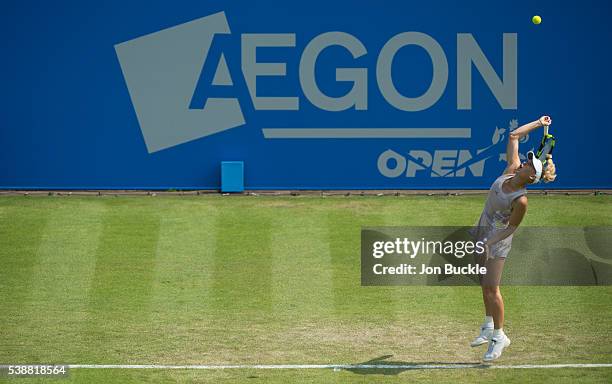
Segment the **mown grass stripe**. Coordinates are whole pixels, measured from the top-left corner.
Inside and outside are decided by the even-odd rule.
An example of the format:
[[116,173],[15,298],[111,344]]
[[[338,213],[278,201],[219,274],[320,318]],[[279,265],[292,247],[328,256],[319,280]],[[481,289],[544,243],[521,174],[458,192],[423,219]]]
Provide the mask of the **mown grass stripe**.
[[107,201],[107,211],[103,217],[100,241],[96,253],[96,261],[94,274],[91,284],[88,308],[90,345],[89,351],[96,353],[93,349],[122,340],[122,347],[114,350],[118,355],[129,356],[129,350],[147,340],[153,273],[155,266],[155,254],[159,233],[159,216],[155,208],[151,206],[130,205],[128,201]]
[[216,216],[204,215],[193,213],[181,216],[168,212],[163,212],[156,252],[156,259],[153,283],[153,309],[160,317],[168,314],[189,315],[189,310],[193,308],[205,308],[210,299],[208,290],[212,281],[212,274],[214,266]]
[[361,227],[366,226],[384,225],[384,216],[377,210],[370,207],[363,207],[352,202],[330,209],[325,215],[328,234],[328,240],[332,271],[333,295],[335,314],[342,316],[352,316],[356,313],[367,313],[385,316],[389,319],[393,318],[395,312],[393,290],[386,287],[373,289],[369,287],[361,287],[361,249],[360,245]]
[[[44,354],[52,353],[55,346],[66,343],[77,345],[81,344],[81,332],[86,320],[89,289],[94,272],[95,256],[101,229],[100,218],[103,214],[104,206],[99,202],[92,204],[84,204],[77,202],[71,202],[50,211],[44,235],[37,252],[37,262],[32,271],[32,285],[26,308],[24,308],[25,318],[20,327],[29,335],[22,340],[29,347],[23,347],[32,351],[39,350],[38,361],[44,361],[50,358]],[[69,356],[80,356],[78,352]],[[75,217],[74,211],[78,211],[79,215]]]
[[213,283],[211,289],[211,305],[218,311],[237,315],[242,311],[256,309],[262,313],[269,313],[272,307],[272,268],[271,241],[272,221],[265,211],[259,213],[257,209],[241,209],[237,207],[227,207],[217,220],[215,240]]
[[283,208],[273,223],[272,233],[273,277],[273,291],[275,312],[280,314],[288,312],[326,314],[333,310],[332,276],[331,265],[326,223],[322,221],[320,216],[304,209],[297,209]]
[[31,356],[30,352],[23,348],[24,340],[28,340],[29,332],[23,325],[28,319],[28,305],[34,280],[33,272],[38,261],[40,247],[46,236],[47,223],[50,212],[44,205],[33,204],[25,198],[10,199],[14,204],[3,207],[0,219],[0,341],[0,360],[6,359],[13,356]]

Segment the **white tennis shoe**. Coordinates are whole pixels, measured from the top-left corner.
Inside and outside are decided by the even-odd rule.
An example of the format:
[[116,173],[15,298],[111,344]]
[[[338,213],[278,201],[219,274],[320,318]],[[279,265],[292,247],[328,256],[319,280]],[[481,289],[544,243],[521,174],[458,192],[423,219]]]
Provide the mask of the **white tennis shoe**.
[[470,345],[473,347],[479,346],[486,343],[491,339],[493,332],[493,327],[488,327],[482,326],[481,329],[480,334],[472,341]]
[[496,336],[492,336],[490,339],[487,352],[484,354],[483,361],[487,362],[496,360],[501,356],[503,351],[506,347],[510,345],[510,339],[504,334]]

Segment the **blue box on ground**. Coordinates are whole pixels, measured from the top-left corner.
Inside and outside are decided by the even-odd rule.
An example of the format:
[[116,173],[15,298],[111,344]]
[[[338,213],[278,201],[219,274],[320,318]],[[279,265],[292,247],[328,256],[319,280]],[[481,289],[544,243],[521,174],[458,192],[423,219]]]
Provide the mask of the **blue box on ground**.
[[221,164],[221,192],[244,192],[244,165],[242,161],[222,161]]

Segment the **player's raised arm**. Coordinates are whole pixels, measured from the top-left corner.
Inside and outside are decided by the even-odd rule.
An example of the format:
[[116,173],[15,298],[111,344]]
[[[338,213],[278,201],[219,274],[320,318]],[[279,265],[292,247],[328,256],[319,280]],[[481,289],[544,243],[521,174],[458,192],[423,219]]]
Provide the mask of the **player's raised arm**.
[[518,149],[520,138],[526,135],[533,130],[543,126],[552,124],[552,119],[548,116],[544,115],[537,120],[524,125],[509,133],[506,156],[508,165],[504,172],[504,174],[514,173],[520,165],[520,161]]

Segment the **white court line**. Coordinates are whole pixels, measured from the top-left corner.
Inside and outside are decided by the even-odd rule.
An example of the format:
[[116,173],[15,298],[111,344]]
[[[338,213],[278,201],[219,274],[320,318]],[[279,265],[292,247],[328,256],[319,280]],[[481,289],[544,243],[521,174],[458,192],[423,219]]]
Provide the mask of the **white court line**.
[[122,365],[112,364],[108,365],[90,364],[80,364],[66,365],[71,369],[185,369],[212,370],[235,369],[346,369],[401,369],[405,370],[414,369],[548,369],[571,368],[612,368],[612,363],[596,364],[598,363],[589,364],[569,363],[567,364],[536,364],[512,365],[459,364],[386,364],[301,364],[293,365],[289,364],[273,365],[246,365],[242,364],[238,365]]

